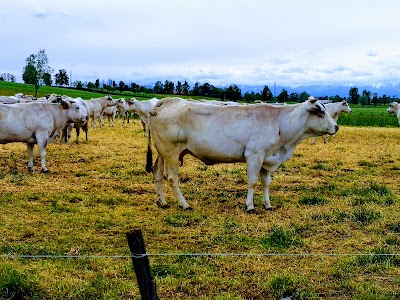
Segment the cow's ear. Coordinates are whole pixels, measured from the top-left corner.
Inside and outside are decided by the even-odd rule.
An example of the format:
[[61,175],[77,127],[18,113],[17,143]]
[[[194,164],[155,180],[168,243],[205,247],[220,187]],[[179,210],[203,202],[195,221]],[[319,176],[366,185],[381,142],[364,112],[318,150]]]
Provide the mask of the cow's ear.
[[312,96],[310,96],[309,98],[308,96],[308,100],[310,103],[314,103],[318,100]]
[[61,102],[60,102],[64,110],[65,109],[69,109],[70,107],[70,105],[68,101],[61,100]]

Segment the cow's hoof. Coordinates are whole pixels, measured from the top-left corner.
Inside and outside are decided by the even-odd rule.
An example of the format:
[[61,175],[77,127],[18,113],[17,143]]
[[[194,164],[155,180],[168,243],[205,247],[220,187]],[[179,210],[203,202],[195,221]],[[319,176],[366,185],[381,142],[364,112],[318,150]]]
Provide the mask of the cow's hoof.
[[249,214],[256,214],[256,210],[254,208],[252,209],[248,209],[245,211]]
[[186,211],[193,211],[194,209],[190,206],[189,206],[185,208],[181,206],[180,207],[180,208]]
[[47,170],[42,170],[41,173],[49,173],[50,171],[46,169]]
[[163,204],[159,202],[157,202],[157,205],[161,208],[166,209],[164,208],[169,208],[169,204],[165,203],[167,204]]
[[267,211],[271,211],[275,210],[271,207],[269,207],[264,209]]

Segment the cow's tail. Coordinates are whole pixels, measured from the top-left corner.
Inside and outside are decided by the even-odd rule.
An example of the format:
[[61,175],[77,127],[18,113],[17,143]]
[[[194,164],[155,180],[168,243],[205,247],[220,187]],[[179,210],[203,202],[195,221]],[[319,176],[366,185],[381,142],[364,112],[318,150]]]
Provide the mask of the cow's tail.
[[150,129],[148,125],[147,127],[148,145],[148,147],[146,157],[146,172],[150,173],[151,172],[153,171],[152,162],[152,157],[151,140]]

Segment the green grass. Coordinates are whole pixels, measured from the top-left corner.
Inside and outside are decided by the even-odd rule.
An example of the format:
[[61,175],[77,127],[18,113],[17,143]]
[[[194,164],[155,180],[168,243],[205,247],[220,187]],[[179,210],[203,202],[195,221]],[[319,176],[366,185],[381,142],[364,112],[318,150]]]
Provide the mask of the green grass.
[[375,106],[371,105],[363,107],[359,105],[350,105],[352,109],[352,114],[342,113],[338,120],[338,125],[351,126],[360,126],[383,127],[397,127],[399,126],[397,118],[395,115],[387,113],[387,109],[390,105],[381,105]]

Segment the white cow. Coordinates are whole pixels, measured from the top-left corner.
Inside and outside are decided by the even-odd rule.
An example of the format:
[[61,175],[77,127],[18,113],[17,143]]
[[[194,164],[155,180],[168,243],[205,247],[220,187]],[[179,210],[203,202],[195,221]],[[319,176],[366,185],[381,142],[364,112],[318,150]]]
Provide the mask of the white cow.
[[110,127],[114,127],[114,121],[117,114],[118,113],[119,113],[124,116],[124,121],[125,119],[125,114],[126,116],[125,110],[127,106],[127,104],[124,98],[119,98],[121,99],[114,100],[114,106],[107,107],[103,110],[101,119],[104,120],[105,115],[106,116],[108,120],[109,124]]
[[[146,170],[149,172],[153,171],[156,191],[158,198],[157,203],[162,207],[167,206],[164,196],[162,186],[164,178],[168,181],[182,209],[190,209],[178,186],[178,168],[186,154],[191,154],[207,164],[247,162],[248,191],[246,203],[246,210],[254,213],[253,195],[258,178],[260,175],[264,193],[264,202],[266,210],[271,208],[269,197],[269,187],[271,180],[271,172],[275,171],[280,165],[291,157],[295,148],[304,138],[337,133],[338,127],[336,123],[321,104],[311,96],[306,102],[294,105],[276,106],[265,104],[257,104],[242,106],[225,106],[198,104],[177,98],[163,98],[150,113],[148,139],[148,146]],[[153,136],[158,155],[156,160],[152,166],[151,136]]]
[[88,109],[89,115],[92,120],[92,126],[95,130],[96,126],[96,122],[98,119],[100,123],[100,127],[102,127],[102,124],[100,119],[103,111],[106,107],[113,106],[115,105],[115,103],[110,95],[108,95],[103,97],[97,98],[93,98],[89,100],[86,100]]
[[127,103],[127,107],[126,109],[128,112],[135,113],[140,117],[144,132],[145,130],[146,132],[146,127],[148,123],[149,113],[159,101],[159,99],[155,98],[154,98],[147,100],[139,101],[134,98],[131,98]]
[[[344,100],[341,102],[330,103],[324,104],[326,110],[333,119],[336,123],[337,122],[340,114],[343,113],[352,113],[352,111],[350,107],[347,102]],[[316,137],[312,137],[312,144],[316,144]],[[323,138],[324,143],[326,143],[326,139],[327,135],[324,135]]]
[[398,104],[395,100],[394,102],[391,102],[389,108],[387,110],[388,113],[391,114],[395,114],[397,116],[399,124],[400,126],[400,107],[399,102]]
[[67,96],[63,96],[62,99],[64,100],[73,101],[77,103],[86,114],[87,116],[87,121],[83,122],[73,123],[68,123],[62,131],[62,133],[60,139],[60,143],[63,138],[70,146],[70,144],[71,134],[73,129],[75,128],[76,134],[76,143],[80,142],[79,141],[80,130],[82,127],[82,129],[85,133],[86,141],[88,141],[88,128],[89,110],[88,105],[86,100],[84,100],[80,97],[76,98],[72,98]]
[[26,143],[29,157],[28,167],[31,171],[33,168],[33,156],[34,144],[38,145],[41,161],[42,172],[47,172],[45,156],[46,154],[46,146],[53,141],[58,134],[65,126],[68,122],[85,122],[87,119],[87,115],[76,103],[68,101],[61,100],[61,103],[47,103],[43,102],[37,103],[33,102],[29,103],[18,103],[10,105],[6,104],[0,104],[0,143],[3,144],[15,142],[21,142]]

